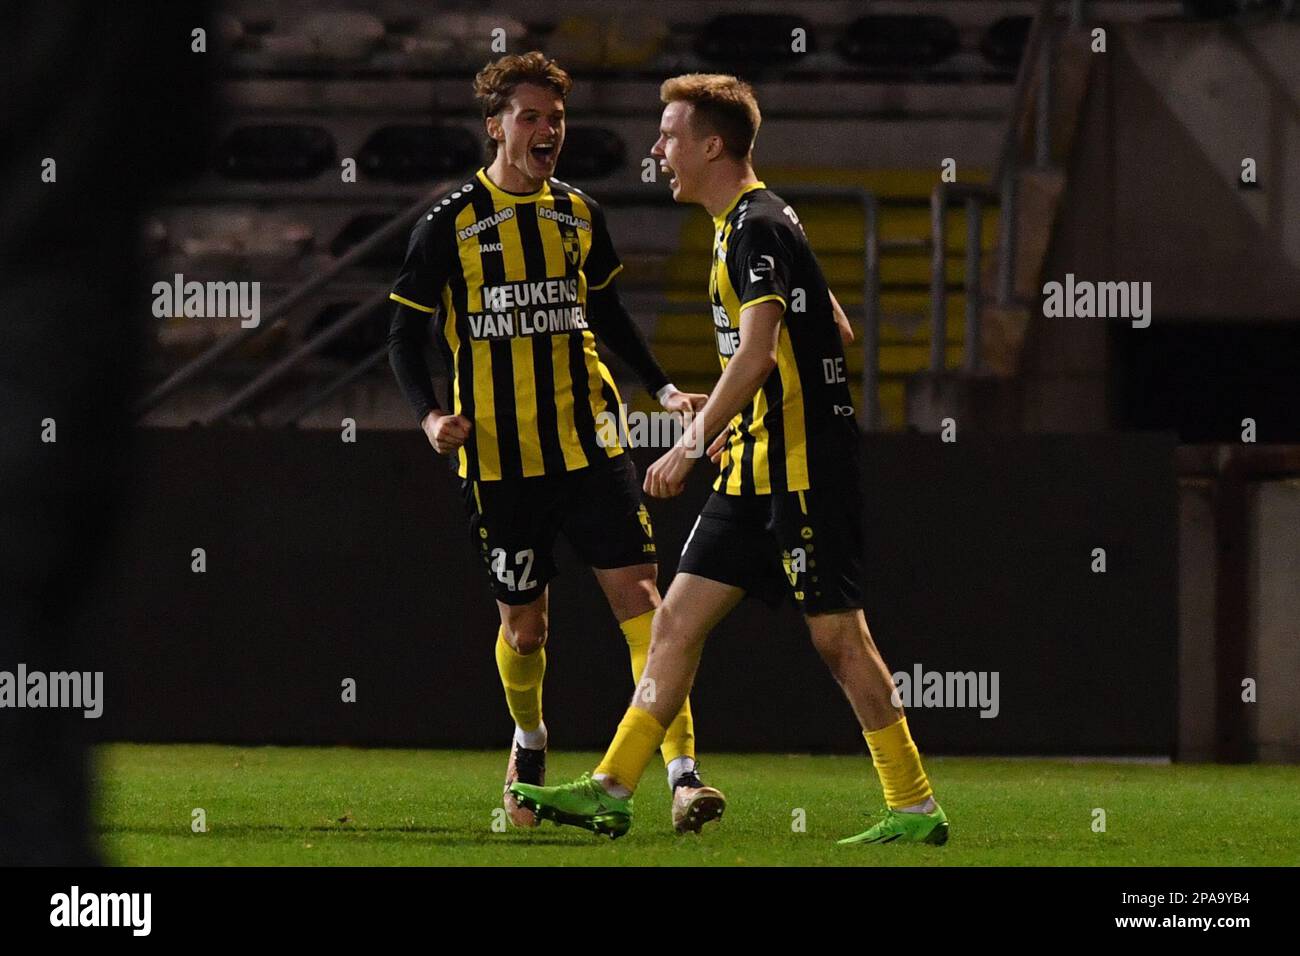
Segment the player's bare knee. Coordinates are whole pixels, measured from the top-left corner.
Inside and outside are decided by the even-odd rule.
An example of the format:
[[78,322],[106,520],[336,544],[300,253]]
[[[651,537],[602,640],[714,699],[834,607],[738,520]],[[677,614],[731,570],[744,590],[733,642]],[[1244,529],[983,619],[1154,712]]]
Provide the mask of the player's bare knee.
[[621,622],[637,617],[656,608],[659,602],[659,596],[654,580],[639,580],[626,590],[615,595],[609,595],[611,610]]
[[596,569],[596,576],[612,612],[620,623],[639,616],[656,608],[661,603],[656,581],[657,569],[654,563],[617,569]]
[[545,645],[547,638],[547,622],[544,616],[526,618],[512,622],[506,626],[506,640],[517,653],[527,656],[535,653]]

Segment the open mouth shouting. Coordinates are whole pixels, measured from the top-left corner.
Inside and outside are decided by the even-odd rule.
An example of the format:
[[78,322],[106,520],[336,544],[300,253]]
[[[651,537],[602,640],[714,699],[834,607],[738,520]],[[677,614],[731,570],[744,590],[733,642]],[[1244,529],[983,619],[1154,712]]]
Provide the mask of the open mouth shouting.
[[558,143],[554,140],[535,144],[530,147],[529,153],[534,162],[544,168],[551,168],[555,163],[558,152]]
[[679,181],[674,172],[665,159],[660,161],[659,166],[662,174],[669,177],[669,185],[671,190],[675,193],[679,185]]

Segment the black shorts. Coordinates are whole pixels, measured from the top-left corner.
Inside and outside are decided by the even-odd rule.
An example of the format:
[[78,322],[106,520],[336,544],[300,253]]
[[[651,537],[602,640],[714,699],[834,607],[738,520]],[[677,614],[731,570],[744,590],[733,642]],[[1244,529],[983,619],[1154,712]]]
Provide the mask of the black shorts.
[[557,573],[553,552],[557,536],[561,531],[583,561],[594,568],[616,568],[657,562],[651,518],[641,500],[641,486],[631,457],[627,452],[575,471],[553,475],[490,481],[462,480],[462,492],[469,518],[472,539],[484,562],[495,599],[509,605],[522,605],[536,600]]
[[856,468],[847,468],[836,479],[819,481],[817,488],[805,491],[743,496],[714,493],[706,503],[685,544],[677,570],[734,586],[774,607],[789,595],[805,615],[862,607],[863,557],[861,487]]

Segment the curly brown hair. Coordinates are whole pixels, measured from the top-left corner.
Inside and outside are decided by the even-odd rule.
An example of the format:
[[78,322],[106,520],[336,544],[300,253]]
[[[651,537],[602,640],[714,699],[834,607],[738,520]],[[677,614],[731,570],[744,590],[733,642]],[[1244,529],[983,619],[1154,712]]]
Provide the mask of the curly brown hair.
[[753,89],[749,84],[732,75],[693,73],[667,79],[661,86],[661,99],[665,104],[680,101],[692,103],[691,128],[697,134],[715,134],[720,136],[727,153],[739,159],[748,159],[751,155],[755,138],[761,122],[761,115]]
[[[480,104],[484,119],[496,115],[506,108],[516,87],[524,83],[551,88],[564,100],[572,89],[572,81],[568,73],[538,50],[522,54],[508,54],[486,65],[474,78],[474,95]],[[496,157],[497,142],[487,136],[485,145],[489,162]]]

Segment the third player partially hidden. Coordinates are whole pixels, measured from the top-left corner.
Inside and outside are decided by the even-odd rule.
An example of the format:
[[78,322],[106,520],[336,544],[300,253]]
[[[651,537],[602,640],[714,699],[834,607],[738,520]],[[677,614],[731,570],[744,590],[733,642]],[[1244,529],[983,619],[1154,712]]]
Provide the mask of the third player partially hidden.
[[757,180],[750,157],[761,117],[751,87],[732,76],[693,74],[667,80],[660,91],[665,105],[654,153],[677,201],[698,203],[714,218],[715,236],[710,272],[712,316],[723,371],[709,399],[675,447],[648,468],[643,488],[655,498],[678,495],[696,459],[689,453],[713,436],[708,455],[721,467],[713,491],[687,539],[676,575],[654,620],[651,647],[641,682],[607,753],[593,774],[555,788],[516,783],[510,789],[540,816],[618,837],[632,825],[632,793],[692,686],[705,639],[747,593],[776,606],[789,591],[805,616],[815,646],[845,693],[863,730],[888,806],[881,821],[841,843],[947,842],[948,821],[935,799],[901,709],[892,700],[894,684],[865,624],[860,586],[862,556],[859,439],[844,371],[843,343],[852,336],[792,208]]

